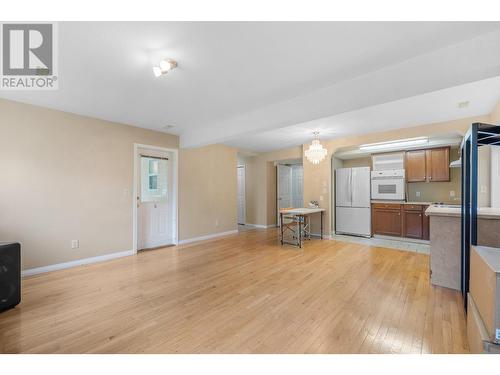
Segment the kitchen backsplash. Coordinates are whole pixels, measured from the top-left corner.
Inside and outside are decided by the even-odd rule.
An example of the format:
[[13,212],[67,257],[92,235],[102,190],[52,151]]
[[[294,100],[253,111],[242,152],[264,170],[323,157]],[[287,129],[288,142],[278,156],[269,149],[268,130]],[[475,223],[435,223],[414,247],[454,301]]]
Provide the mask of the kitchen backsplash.
[[[407,183],[408,201],[437,202],[441,202],[453,204],[460,204],[461,200],[461,168],[450,168],[450,182],[419,182]],[[451,160],[456,160],[458,157],[452,150],[451,155]],[[416,195],[420,192],[420,196]]]

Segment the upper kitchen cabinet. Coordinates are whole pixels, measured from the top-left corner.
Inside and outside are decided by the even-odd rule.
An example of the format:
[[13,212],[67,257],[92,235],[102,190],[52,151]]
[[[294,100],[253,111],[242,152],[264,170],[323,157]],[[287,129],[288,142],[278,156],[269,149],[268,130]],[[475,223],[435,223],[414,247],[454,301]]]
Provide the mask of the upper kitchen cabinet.
[[450,161],[450,150],[449,146],[444,148],[439,148],[426,150],[426,163],[427,177],[430,182],[443,181],[450,181],[450,167],[449,169]]
[[407,151],[405,157],[407,182],[425,182],[427,177],[426,168],[426,150],[418,150],[414,151]]
[[450,147],[442,147],[440,148],[436,148],[423,150],[407,151],[405,157],[407,182],[431,182],[450,181],[450,172],[449,168],[450,160]]

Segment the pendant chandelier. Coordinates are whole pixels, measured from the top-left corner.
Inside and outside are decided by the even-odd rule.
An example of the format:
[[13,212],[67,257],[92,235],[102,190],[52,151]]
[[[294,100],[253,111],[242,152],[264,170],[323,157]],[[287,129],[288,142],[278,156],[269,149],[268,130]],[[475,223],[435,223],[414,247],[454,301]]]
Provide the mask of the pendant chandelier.
[[308,149],[304,152],[306,157],[311,163],[316,165],[320,163],[326,157],[328,152],[321,144],[319,140],[319,132],[315,132],[313,133],[315,138],[312,142]]

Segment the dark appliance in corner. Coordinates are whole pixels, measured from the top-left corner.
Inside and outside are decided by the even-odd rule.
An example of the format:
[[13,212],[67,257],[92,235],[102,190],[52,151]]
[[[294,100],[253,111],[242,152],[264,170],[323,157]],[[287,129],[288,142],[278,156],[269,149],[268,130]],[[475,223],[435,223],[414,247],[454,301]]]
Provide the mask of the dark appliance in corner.
[[21,262],[20,243],[4,243],[0,242],[0,312],[1,312],[14,307],[21,302]]

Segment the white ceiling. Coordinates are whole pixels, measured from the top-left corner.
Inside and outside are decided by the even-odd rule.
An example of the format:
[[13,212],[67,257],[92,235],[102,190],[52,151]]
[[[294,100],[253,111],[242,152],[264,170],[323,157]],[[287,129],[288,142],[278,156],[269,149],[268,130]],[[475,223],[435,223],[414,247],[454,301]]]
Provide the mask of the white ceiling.
[[[396,129],[487,114],[491,113],[492,109],[500,99],[500,76],[493,78],[442,90],[365,108],[290,126],[262,132],[225,142],[229,145],[257,152],[264,152],[282,148],[300,145],[313,139],[313,131],[320,131],[320,139],[331,139],[360,134],[379,132],[392,129]],[[459,108],[458,103],[467,101],[469,102],[466,108]]]
[[[165,22],[61,22],[59,26],[59,91],[1,91],[0,97],[161,131],[165,125],[174,125],[168,132],[180,134],[182,147],[193,147],[220,141],[258,150],[252,137],[271,130],[401,99],[500,75],[500,22]],[[155,78],[150,68],[166,56],[178,60],[179,68],[163,77]],[[264,149],[287,147],[278,141],[269,143]]]

